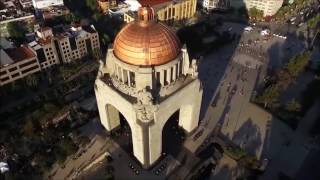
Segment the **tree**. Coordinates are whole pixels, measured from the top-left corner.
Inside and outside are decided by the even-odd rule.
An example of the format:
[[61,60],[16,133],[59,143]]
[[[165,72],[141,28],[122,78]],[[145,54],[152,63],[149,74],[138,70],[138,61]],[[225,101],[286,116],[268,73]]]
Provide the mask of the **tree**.
[[251,18],[258,19],[262,19],[264,14],[263,15],[263,11],[259,10],[255,7],[251,8],[250,8],[248,13],[250,17]]
[[25,34],[27,33],[27,29],[26,29],[27,27],[25,23],[21,21],[15,21],[13,22],[9,22],[7,25],[7,29],[10,36],[11,37],[18,41],[20,43],[22,43],[25,39]]
[[25,79],[25,83],[26,81],[27,86],[34,88],[36,88],[38,85],[39,81],[39,77],[35,74],[30,74],[32,75],[28,75]]
[[23,127],[23,131],[25,135],[29,136],[33,136],[35,132],[34,132],[35,130],[33,122],[31,118],[27,118],[26,121],[25,125]]
[[295,78],[301,73],[303,72],[306,66],[307,66],[310,59],[311,53],[308,51],[304,51],[303,53],[296,56],[292,59],[290,60],[286,66],[286,68],[290,75]]
[[301,108],[301,104],[297,101],[294,99],[293,99],[287,103],[286,108],[287,111],[297,113],[295,112],[300,112]]
[[104,45],[108,45],[106,44],[110,43],[110,38],[105,32],[102,37],[102,42]]
[[280,93],[278,87],[274,85],[269,86],[266,90],[265,90],[261,96],[259,96],[257,100],[262,103],[263,103],[265,108],[269,106],[268,105],[272,104],[278,101],[278,99],[280,95]]
[[277,81],[277,86],[282,90],[288,89],[286,88],[292,83],[293,79],[290,75],[288,71],[285,69],[281,69],[276,72],[276,78],[278,82]]

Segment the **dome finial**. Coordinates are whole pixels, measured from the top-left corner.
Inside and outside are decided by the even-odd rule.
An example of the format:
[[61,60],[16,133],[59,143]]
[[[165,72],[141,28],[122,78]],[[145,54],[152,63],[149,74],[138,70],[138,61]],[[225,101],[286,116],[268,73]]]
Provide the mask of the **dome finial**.
[[148,24],[149,22],[153,22],[155,18],[154,12],[153,8],[152,8],[148,6],[143,6],[139,8],[138,13],[138,22],[140,22],[142,24]]

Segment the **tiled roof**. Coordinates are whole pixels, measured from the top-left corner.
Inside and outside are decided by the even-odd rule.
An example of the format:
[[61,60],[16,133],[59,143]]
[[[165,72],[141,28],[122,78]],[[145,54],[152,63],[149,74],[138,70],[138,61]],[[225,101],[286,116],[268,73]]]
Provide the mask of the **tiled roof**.
[[6,52],[12,60],[16,62],[21,61],[27,59],[36,57],[36,56],[33,51],[26,47],[19,47],[17,48],[13,48],[4,50],[6,51]]

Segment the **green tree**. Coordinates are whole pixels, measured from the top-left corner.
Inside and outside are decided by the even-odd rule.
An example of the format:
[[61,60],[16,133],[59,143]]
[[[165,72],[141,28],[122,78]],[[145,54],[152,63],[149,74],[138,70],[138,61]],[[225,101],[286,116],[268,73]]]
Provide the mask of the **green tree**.
[[250,8],[248,12],[249,16],[250,17],[256,19],[262,19],[263,17],[263,11],[259,10],[255,7],[251,8]]
[[280,95],[280,93],[278,87],[274,85],[269,86],[267,89],[266,88],[262,95],[257,98],[258,102],[260,102],[264,104],[264,107],[268,107],[268,106],[273,104],[273,103],[277,102]]
[[288,102],[286,106],[286,110],[290,112],[300,112],[301,108],[301,104],[297,101],[294,99],[292,99],[292,100]]
[[286,68],[290,75],[295,78],[301,73],[303,72],[305,68],[308,64],[310,59],[311,53],[308,51],[304,51],[303,53],[296,56],[292,59],[289,62],[286,66]]
[[98,6],[96,2],[96,0],[85,0],[85,3],[88,8],[94,12],[98,10],[97,8]]
[[26,29],[27,27],[25,23],[21,21],[16,21],[12,22],[9,22],[7,25],[7,29],[10,36],[11,37],[15,39],[21,43],[25,40],[25,34],[27,33],[27,29]]
[[32,74],[30,75],[29,75],[25,78],[25,82],[27,86],[34,88],[36,88],[38,86],[39,82],[39,78],[36,74]]

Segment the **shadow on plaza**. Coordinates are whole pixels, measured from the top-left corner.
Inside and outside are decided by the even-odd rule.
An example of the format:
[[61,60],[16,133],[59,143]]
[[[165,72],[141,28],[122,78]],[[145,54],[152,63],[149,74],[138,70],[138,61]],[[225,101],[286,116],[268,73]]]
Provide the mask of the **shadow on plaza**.
[[238,145],[243,149],[249,154],[252,155],[254,155],[258,152],[256,152],[261,146],[262,142],[261,138],[261,133],[259,127],[255,124],[254,124],[250,118],[243,124],[242,125],[234,134],[232,138],[232,141]]
[[[202,106],[201,104],[200,120],[203,118],[215,93],[218,88],[219,83],[223,78],[224,73],[236,50],[239,44],[244,28],[248,23],[248,13],[242,8],[239,10],[234,10],[230,13],[234,14],[229,17],[225,17],[220,14],[210,12],[206,15],[197,23],[193,25],[182,28],[177,33],[182,43],[187,45],[189,53],[190,59],[197,58],[195,59],[200,59],[198,68],[199,74],[199,78],[202,84],[203,89]],[[239,23],[243,25],[243,28],[233,28],[237,30],[232,30],[233,25],[226,25],[226,23]],[[242,1],[238,1],[239,7],[244,4]]]

